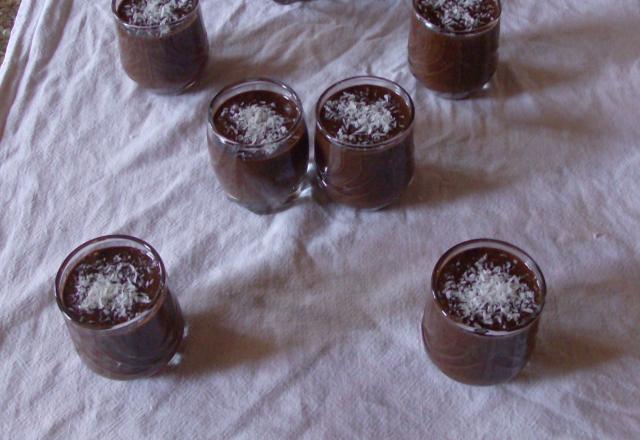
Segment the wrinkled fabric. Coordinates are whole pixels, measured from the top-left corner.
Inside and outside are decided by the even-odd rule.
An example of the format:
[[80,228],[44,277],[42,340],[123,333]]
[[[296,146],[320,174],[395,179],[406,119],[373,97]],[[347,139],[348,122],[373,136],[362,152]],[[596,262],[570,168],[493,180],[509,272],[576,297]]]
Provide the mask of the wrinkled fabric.
[[[640,3],[636,0],[504,1],[499,68],[489,92],[461,102],[439,99],[416,83],[405,62],[410,10],[409,1],[313,0],[284,7],[268,0],[201,1],[213,57],[201,86],[181,96],[157,96],[137,87],[121,70],[109,1],[23,0],[0,75],[0,428],[5,438],[229,438],[266,439],[329,438],[636,438],[640,430],[640,147]],[[379,212],[361,212],[306,200],[277,215],[257,216],[227,201],[211,170],[205,139],[206,109],[216,90],[243,77],[267,76],[288,82],[302,98],[309,127],[313,127],[315,102],[324,89],[338,80],[360,74],[374,74],[397,81],[411,93],[416,105],[416,177],[399,203]],[[517,379],[497,387],[468,387],[446,378],[426,357],[419,328],[433,266],[441,253],[460,241],[481,237],[504,239],[527,250],[541,266],[548,283],[548,299],[532,361]],[[106,380],[90,372],[76,355],[53,297],[53,278],[64,257],[81,242],[106,233],[132,234],[156,246],[168,268],[170,285],[189,323],[189,335],[178,363],[153,378],[124,382]]]

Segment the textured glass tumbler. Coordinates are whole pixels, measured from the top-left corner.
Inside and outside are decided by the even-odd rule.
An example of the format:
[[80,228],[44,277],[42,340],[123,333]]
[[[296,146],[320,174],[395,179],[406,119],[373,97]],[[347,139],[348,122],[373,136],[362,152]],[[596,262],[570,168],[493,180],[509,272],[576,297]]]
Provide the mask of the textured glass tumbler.
[[209,47],[206,31],[203,22],[199,0],[193,10],[175,22],[168,24],[144,26],[130,24],[117,13],[124,0],[112,0],[112,11],[116,26],[122,67],[128,76],[142,87],[160,94],[177,94],[190,88],[197,83],[207,64]]
[[[112,379],[131,379],[153,375],[168,363],[176,353],[182,340],[184,331],[184,320],[178,303],[167,287],[166,271],[159,255],[149,244],[137,238],[123,235],[113,235],[96,238],[83,244],[74,250],[63,262],[57,274],[55,282],[55,295],[58,306],[64,316],[65,323],[76,350],[83,362],[96,373]],[[63,293],[67,279],[78,263],[94,251],[113,247],[129,247],[144,253],[160,268],[160,281],[158,290],[153,292],[151,306],[131,320],[110,327],[102,328],[79,322],[67,308],[64,301]]]
[[[309,142],[302,104],[296,93],[286,84],[268,79],[259,78],[245,80],[227,87],[220,91],[212,100],[209,109],[207,129],[207,141],[212,165],[218,181],[230,200],[255,213],[264,214],[276,212],[288,206],[297,199],[303,186],[309,158]],[[267,92],[272,93],[284,102],[290,113],[294,114],[294,121],[282,136],[273,142],[261,144],[247,144],[228,137],[217,128],[214,119],[223,105],[239,95],[253,92]]]
[[[470,31],[450,31],[439,28],[424,18],[417,9],[418,0],[413,0],[413,7],[408,45],[409,63],[410,69],[414,76],[426,87],[442,97],[450,99],[462,99],[486,87],[497,69],[500,26],[500,14],[488,24]],[[497,1],[500,12],[500,2]]]
[[[433,271],[431,285],[431,294],[427,301],[422,324],[422,335],[426,351],[432,362],[445,374],[456,381],[473,385],[491,385],[507,381],[513,378],[524,368],[532,353],[546,294],[546,286],[544,277],[538,266],[530,256],[518,248],[505,242],[487,239],[480,239],[462,243],[452,248],[443,255],[437,263]],[[502,251],[514,256],[525,264],[535,277],[541,307],[536,316],[523,326],[511,331],[496,331],[480,329],[464,324],[448,315],[439,302],[436,287],[448,262],[467,251],[480,248],[488,248]]]

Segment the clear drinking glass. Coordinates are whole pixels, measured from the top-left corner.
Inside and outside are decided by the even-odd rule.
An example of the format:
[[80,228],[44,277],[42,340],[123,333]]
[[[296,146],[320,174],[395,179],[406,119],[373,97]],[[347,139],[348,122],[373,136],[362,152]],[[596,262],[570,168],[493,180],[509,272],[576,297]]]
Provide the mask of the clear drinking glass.
[[500,27],[501,6],[499,0],[495,0],[498,7],[498,16],[487,24],[469,31],[452,31],[440,28],[429,21],[420,13],[417,5],[420,0],[413,0],[413,10],[408,44],[409,64],[411,72],[422,84],[442,97],[450,99],[461,99],[487,87],[497,68]]
[[[209,108],[207,134],[208,147],[213,168],[219,182],[230,200],[253,212],[260,214],[272,213],[284,208],[297,199],[303,186],[309,158],[309,141],[302,103],[293,89],[281,82],[263,78],[242,81],[224,88],[212,100]],[[273,94],[291,117],[293,121],[279,139],[268,143],[252,144],[234,139],[220,130],[214,120],[223,106],[235,98],[263,92]]]
[[[546,286],[544,276],[535,261],[522,250],[506,242],[488,239],[479,239],[461,243],[448,250],[438,261],[432,273],[431,294],[427,301],[422,323],[422,335],[427,354],[435,365],[446,375],[459,382],[475,385],[490,385],[508,381],[517,375],[527,363],[534,348],[537,331],[546,296]],[[522,326],[509,331],[492,331],[466,325],[448,314],[439,301],[437,288],[444,269],[450,261],[468,251],[482,248],[494,249],[507,254],[522,262],[531,273],[537,287],[539,309],[536,315]]]
[[[333,201],[359,209],[374,210],[384,208],[399,198],[412,180],[414,171],[414,144],[413,131],[415,112],[413,101],[410,96],[400,85],[387,79],[371,76],[358,76],[341,81],[328,88],[319,98],[316,109],[315,156],[318,187],[326,193]],[[365,145],[354,144],[339,139],[327,130],[322,121],[321,114],[323,107],[336,93],[356,86],[370,86],[379,87],[399,97],[407,117],[407,127],[389,139]]]
[[203,22],[199,0],[195,0],[195,8],[177,21],[167,24],[144,26],[130,24],[119,15],[118,11],[125,0],[112,0],[112,10],[117,30],[121,63],[128,76],[142,87],[163,94],[176,94],[188,89],[197,83],[207,64],[209,47],[206,31]]
[[[168,289],[165,267],[159,255],[151,245],[137,238],[124,235],[111,235],[97,238],[84,243],[69,254],[60,267],[55,280],[55,295],[58,306],[64,317],[66,326],[77,352],[84,363],[96,373],[109,378],[123,380],[153,375],[168,363],[176,353],[182,340],[185,325],[179,304]],[[132,319],[122,323],[108,327],[102,327],[80,322],[66,305],[63,294],[68,277],[79,262],[95,251],[115,247],[129,247],[141,252],[150,258],[154,265],[160,268],[160,281],[157,291],[152,292],[150,306]]]

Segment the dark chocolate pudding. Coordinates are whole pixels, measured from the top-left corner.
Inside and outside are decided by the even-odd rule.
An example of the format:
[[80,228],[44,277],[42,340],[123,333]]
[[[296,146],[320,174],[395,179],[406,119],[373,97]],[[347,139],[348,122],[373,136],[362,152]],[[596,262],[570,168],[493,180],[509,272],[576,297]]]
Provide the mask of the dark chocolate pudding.
[[410,97],[396,84],[379,78],[363,77],[344,81],[327,90],[318,103],[317,111],[317,126],[315,140],[315,158],[319,185],[333,201],[361,209],[380,209],[390,204],[400,196],[411,180],[414,172],[413,144],[413,126],[414,110]]
[[521,251],[501,242],[489,241],[477,241],[477,246],[464,244],[445,254],[435,267],[433,277],[433,298],[428,300],[422,327],[423,336],[427,352],[438,368],[451,378],[467,384],[484,385],[499,383],[515,377],[526,364],[532,352],[545,296],[545,284],[541,273],[533,261]]
[[200,11],[199,0],[113,0],[113,7],[116,18],[121,60],[124,69],[130,78],[143,87],[162,93],[175,93],[185,90],[195,83],[205,68],[208,58],[208,42]]
[[[164,285],[164,270],[160,261],[139,248],[119,245],[111,247],[98,248],[78,257],[76,252],[82,252],[82,247],[66,260],[58,276],[58,302],[68,319],[67,324],[78,353],[91,369],[100,374],[111,378],[124,379],[153,374],[168,362],[175,353],[182,339],[184,323],[179,307]],[[120,237],[118,242],[126,242],[125,238]],[[72,257],[77,260],[74,265],[71,261]]]
[[[282,87],[277,83],[260,80],[242,83],[222,92],[214,99],[210,110],[209,149],[213,167],[219,182],[229,197],[243,206],[257,213],[267,213],[278,209],[287,204],[297,193],[303,181],[309,157],[309,140],[300,102],[290,89],[282,89],[287,95],[267,88]],[[258,89],[242,91],[242,87],[254,83]],[[225,97],[226,92],[234,92],[234,88],[240,88],[239,93]]]
[[446,97],[457,99],[465,97],[474,92],[483,88],[491,79],[497,69],[501,8],[499,0],[413,0],[414,8],[409,39],[409,63],[413,75],[428,88]]
[[149,309],[160,284],[160,267],[148,256],[137,249],[126,247],[115,247],[98,250],[88,255],[73,268],[66,281],[63,292],[63,300],[72,318],[79,322],[102,328],[107,328],[131,320],[144,311]]

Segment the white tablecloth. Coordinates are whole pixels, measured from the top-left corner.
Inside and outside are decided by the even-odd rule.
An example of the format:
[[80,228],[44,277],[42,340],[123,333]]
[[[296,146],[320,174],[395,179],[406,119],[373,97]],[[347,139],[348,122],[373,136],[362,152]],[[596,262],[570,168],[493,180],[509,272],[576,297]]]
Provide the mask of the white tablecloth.
[[[0,76],[0,430],[2,438],[252,438],[401,439],[436,438],[637,438],[640,431],[640,6],[639,0],[504,0],[499,72],[488,95],[458,102],[439,99],[415,83],[405,61],[410,9],[406,1],[315,0],[284,7],[267,0],[201,1],[213,57],[203,87],[182,96],[156,96],[138,88],[121,71],[109,1],[23,0]],[[205,142],[206,110],[211,96],[225,84],[250,76],[268,76],[286,81],[301,95],[312,127],[314,103],[324,87],[354,74],[377,74],[397,81],[413,95],[416,105],[417,179],[401,202],[382,212],[364,213],[306,202],[273,216],[257,216],[227,202],[211,170]],[[169,269],[170,283],[191,327],[181,364],[153,378],[126,382],[110,381],[90,373],[75,354],[52,293],[54,275],[67,252],[85,240],[107,233],[127,233],[146,239],[158,249]],[[547,276],[549,295],[533,360],[517,380],[495,387],[468,387],[449,380],[426,358],[419,333],[433,263],[446,249],[460,241],[480,237],[500,238],[525,248],[538,262]]]

